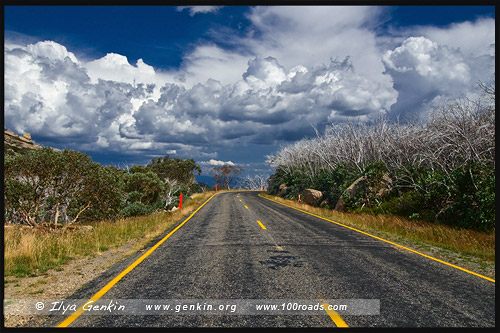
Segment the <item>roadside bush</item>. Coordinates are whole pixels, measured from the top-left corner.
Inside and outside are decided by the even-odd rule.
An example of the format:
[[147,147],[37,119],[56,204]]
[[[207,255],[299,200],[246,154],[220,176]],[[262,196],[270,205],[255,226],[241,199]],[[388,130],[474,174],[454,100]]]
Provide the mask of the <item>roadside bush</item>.
[[4,162],[5,177],[4,181],[5,187],[4,197],[5,207],[5,220],[14,223],[32,225],[42,222],[63,223],[74,223],[83,218],[88,219],[112,218],[119,212],[121,203],[120,192],[115,190],[116,182],[111,169],[107,169],[92,161],[89,156],[83,153],[67,149],[61,152],[47,147],[40,150],[31,150],[26,153],[7,157]]
[[204,190],[194,182],[195,174],[202,172],[192,159],[184,160],[167,156],[153,160],[146,166],[135,165],[127,170],[118,169],[112,166],[102,166],[83,153],[68,149],[61,151],[46,147],[39,150],[29,150],[22,153],[4,155],[5,184],[4,197],[5,206],[4,217],[6,222],[33,226],[38,223],[45,222],[68,224],[83,221],[111,220],[121,216],[135,216],[149,214],[157,210],[169,208],[179,204],[179,196],[182,192],[186,199],[193,193]]
[[145,170],[154,172],[162,180],[175,180],[179,183],[186,184],[189,188],[195,181],[195,175],[201,175],[201,169],[193,159],[189,159],[171,158],[168,154],[163,157],[153,158],[150,163],[146,165]]
[[132,173],[127,173],[122,176],[122,188],[124,193],[126,193],[128,202],[138,201],[146,205],[150,205],[162,200],[162,196],[165,191],[165,183],[159,178],[157,174],[151,171],[143,172],[136,172]]
[[208,185],[196,182],[191,185],[190,190],[191,194],[190,195],[197,193],[201,193],[207,190],[208,190]]
[[128,217],[146,215],[153,213],[156,210],[152,207],[144,204],[141,202],[137,201],[131,203],[121,210],[120,215],[122,217]]
[[81,198],[79,197],[73,202],[68,205],[68,212],[74,212],[69,215],[73,216],[76,212],[76,207],[81,207],[85,203],[81,202],[75,205],[74,204],[86,197],[93,197],[98,199],[96,204],[89,206],[89,208],[82,212],[79,218],[83,221],[95,221],[113,219],[117,218],[121,209],[122,209],[125,204],[123,198],[124,195],[120,189],[120,177],[123,173],[123,171],[111,166],[103,167],[96,163],[93,164],[95,168],[92,182],[89,182],[85,188],[81,191]]
[[450,202],[445,208],[441,210],[438,219],[459,227],[467,228],[471,228],[484,231],[493,229],[495,225],[495,176],[493,167],[478,164],[474,164],[467,168],[458,168],[452,172],[453,183],[450,187],[450,193],[447,193],[449,198],[447,202]]

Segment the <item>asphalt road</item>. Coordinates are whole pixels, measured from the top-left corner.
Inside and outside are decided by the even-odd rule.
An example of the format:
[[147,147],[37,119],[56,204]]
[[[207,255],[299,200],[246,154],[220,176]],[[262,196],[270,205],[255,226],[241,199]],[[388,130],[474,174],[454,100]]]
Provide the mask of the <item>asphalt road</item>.
[[[101,299],[130,300],[218,300],[228,303],[232,300],[280,300],[288,302],[316,299],[325,300],[375,300],[379,302],[379,315],[352,315],[336,312],[348,327],[495,327],[495,283],[432,260],[357,232],[259,197],[257,191],[220,193],[214,197],[143,261],[127,274],[103,295]],[[334,327],[340,322],[325,311],[316,314],[294,314],[236,315],[226,311],[221,314],[192,313],[188,312],[153,315],[89,315],[85,312],[71,323],[70,327]],[[145,252],[139,253],[116,265],[74,295],[74,299],[89,299]],[[53,316],[52,322],[61,321],[67,316]]]

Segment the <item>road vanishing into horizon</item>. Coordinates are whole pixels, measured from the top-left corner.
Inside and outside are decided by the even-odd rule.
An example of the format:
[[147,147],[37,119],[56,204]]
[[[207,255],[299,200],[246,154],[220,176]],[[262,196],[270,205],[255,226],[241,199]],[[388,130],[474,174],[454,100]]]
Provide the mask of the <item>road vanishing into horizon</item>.
[[[348,228],[260,197],[257,191],[219,193],[207,201],[196,212],[174,226],[140,252],[114,266],[73,295],[71,299],[142,300],[162,302],[198,302],[196,311],[174,311],[175,303],[169,310],[146,314],[138,310],[134,315],[116,315],[119,311],[104,315],[92,315],[87,311],[68,316],[51,316],[52,326],[86,327],[345,327],[495,327],[495,283],[484,278],[458,269]],[[342,307],[310,313],[277,311],[296,308],[307,300],[315,300],[326,307],[334,301],[350,303],[349,309],[343,311]],[[278,308],[265,314],[231,312],[235,305],[241,306],[245,302],[254,305],[258,303],[276,303]],[[205,312],[207,306],[212,303],[225,306],[223,311]],[[149,255],[137,264],[137,259],[149,251]],[[163,243],[153,249],[161,238]]]

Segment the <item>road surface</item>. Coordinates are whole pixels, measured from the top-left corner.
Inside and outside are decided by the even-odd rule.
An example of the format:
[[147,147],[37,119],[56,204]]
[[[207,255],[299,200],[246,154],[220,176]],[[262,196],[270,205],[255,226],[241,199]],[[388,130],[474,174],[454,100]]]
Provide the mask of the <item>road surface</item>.
[[[114,315],[89,315],[87,311],[64,322],[70,327],[333,327],[337,326],[360,327],[495,327],[495,283],[355,231],[279,204],[258,196],[258,191],[218,193],[148,256],[109,288],[109,283],[157,242],[153,242],[144,250],[116,265],[75,294],[72,299],[89,299],[108,284],[108,289],[100,298],[108,300],[177,300],[219,301],[229,307],[231,303],[274,300],[283,307],[306,300],[369,300],[378,304],[378,314],[346,314],[341,311],[320,311],[314,314],[270,313],[263,315],[235,314],[227,311],[220,313],[188,312],[148,315]],[[51,317],[55,327],[68,317],[69,312],[64,316]]]

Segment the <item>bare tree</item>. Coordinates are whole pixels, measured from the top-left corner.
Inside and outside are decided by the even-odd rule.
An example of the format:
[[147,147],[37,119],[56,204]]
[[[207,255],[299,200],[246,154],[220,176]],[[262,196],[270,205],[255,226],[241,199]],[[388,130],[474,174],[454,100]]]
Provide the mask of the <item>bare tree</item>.
[[257,175],[251,176],[249,175],[245,176],[241,182],[241,187],[246,189],[255,190],[259,190],[267,188],[267,184],[268,176],[263,175],[259,174],[255,174]]
[[175,179],[164,178],[163,180],[167,186],[168,188],[168,192],[164,194],[165,204],[165,208],[166,208],[171,204],[174,197],[175,192],[174,189],[178,184],[178,181]]

